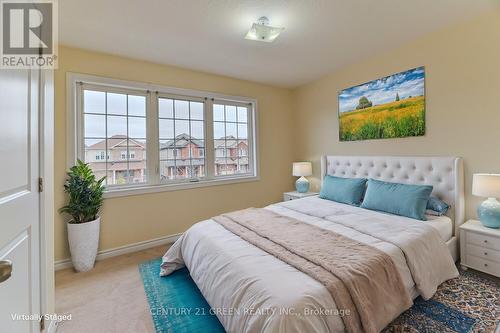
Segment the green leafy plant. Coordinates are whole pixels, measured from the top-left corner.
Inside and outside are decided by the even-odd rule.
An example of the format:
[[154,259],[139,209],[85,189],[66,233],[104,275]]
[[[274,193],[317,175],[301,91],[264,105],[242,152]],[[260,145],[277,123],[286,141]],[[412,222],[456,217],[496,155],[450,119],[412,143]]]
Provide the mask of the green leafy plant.
[[71,168],[67,174],[67,178],[64,186],[64,190],[69,196],[69,200],[68,204],[60,208],[59,212],[68,214],[72,216],[72,220],[68,223],[83,223],[95,220],[97,217],[103,202],[103,195],[104,189],[103,182],[106,177],[97,180],[92,170],[89,165],[77,159],[77,164]]

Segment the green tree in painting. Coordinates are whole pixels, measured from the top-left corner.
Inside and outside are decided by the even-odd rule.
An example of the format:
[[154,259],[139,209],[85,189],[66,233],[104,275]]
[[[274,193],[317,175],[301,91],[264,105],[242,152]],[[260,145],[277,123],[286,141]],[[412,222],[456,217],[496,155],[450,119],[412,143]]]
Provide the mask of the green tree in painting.
[[395,101],[400,101],[400,98],[398,93],[397,92]]
[[359,102],[356,108],[358,110],[368,108],[368,107],[372,107],[372,102],[368,100],[368,98],[364,96],[362,96],[359,100]]

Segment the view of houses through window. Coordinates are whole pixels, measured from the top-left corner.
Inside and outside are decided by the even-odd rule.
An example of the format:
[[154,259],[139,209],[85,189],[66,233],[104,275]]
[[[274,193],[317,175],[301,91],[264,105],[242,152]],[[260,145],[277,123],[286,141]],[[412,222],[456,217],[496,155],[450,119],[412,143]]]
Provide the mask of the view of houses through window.
[[[161,182],[165,182],[186,179],[204,179],[210,172],[215,177],[222,176],[251,174],[248,137],[249,125],[249,108],[238,103],[228,103],[215,101],[212,106],[213,129],[211,135],[207,136],[205,119],[205,98],[175,98],[157,94],[158,120],[158,154],[159,166],[157,171]],[[147,163],[146,154],[151,136],[147,134],[147,94],[120,93],[112,90],[84,88],[82,92],[84,131],[84,158],[98,177],[106,176],[106,185],[121,185],[147,183]],[[213,144],[213,168],[207,173],[206,141],[208,136]]]
[[215,163],[216,167],[215,172],[216,175],[224,175],[243,174],[249,172],[248,145],[248,132],[247,107],[214,103],[213,107]]
[[170,180],[186,178],[201,178],[205,177],[205,160],[203,151],[205,147],[204,142],[204,105],[203,101],[183,100],[162,97],[158,98],[160,153],[160,176],[162,180]]
[[83,90],[84,118],[85,161],[89,164],[98,178],[106,176],[106,185],[120,185],[146,182],[146,125],[146,96],[115,93],[101,91]]

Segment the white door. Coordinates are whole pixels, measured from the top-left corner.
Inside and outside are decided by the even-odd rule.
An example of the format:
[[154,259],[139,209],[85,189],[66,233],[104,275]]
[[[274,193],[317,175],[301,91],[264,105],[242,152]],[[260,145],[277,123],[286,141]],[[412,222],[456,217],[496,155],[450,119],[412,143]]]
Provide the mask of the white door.
[[39,237],[39,190],[38,186],[39,172],[39,149],[38,126],[39,104],[38,97],[39,77],[37,71],[2,69],[0,73],[0,282],[0,332],[18,333],[40,332],[40,323],[31,316],[40,314],[40,273],[39,264],[40,260]]

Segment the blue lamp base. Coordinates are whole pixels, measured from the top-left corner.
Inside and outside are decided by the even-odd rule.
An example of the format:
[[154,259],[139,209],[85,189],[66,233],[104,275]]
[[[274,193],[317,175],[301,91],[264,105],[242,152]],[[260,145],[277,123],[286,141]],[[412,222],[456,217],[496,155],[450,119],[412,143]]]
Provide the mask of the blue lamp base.
[[494,198],[489,198],[482,203],[478,208],[477,212],[480,220],[483,225],[490,228],[500,228],[500,203]]
[[302,175],[296,182],[296,188],[297,192],[301,193],[305,193],[309,191],[309,189],[310,185],[308,180],[304,177]]

